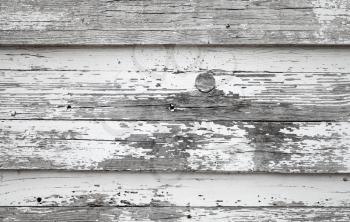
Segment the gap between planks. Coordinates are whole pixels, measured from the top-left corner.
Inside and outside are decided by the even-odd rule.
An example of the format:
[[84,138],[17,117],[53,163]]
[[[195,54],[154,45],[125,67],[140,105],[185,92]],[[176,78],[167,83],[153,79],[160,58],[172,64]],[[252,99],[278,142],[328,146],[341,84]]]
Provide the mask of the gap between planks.
[[[36,118],[25,119],[20,118],[2,119],[0,117],[0,121],[46,121],[69,122],[73,121],[78,122],[156,122],[167,122],[171,123],[194,122],[194,120],[185,119],[183,120],[173,120],[151,119],[61,119],[57,118],[53,119],[45,119],[41,118],[35,119]],[[240,122],[263,123],[294,123],[292,122],[299,123],[323,123],[321,122],[327,123],[346,122],[350,122],[350,120],[348,121],[341,121],[332,119],[326,120],[328,119],[316,120],[253,120],[247,119],[235,120],[218,119],[214,120],[200,120],[197,122],[206,122],[210,123],[225,122]]]

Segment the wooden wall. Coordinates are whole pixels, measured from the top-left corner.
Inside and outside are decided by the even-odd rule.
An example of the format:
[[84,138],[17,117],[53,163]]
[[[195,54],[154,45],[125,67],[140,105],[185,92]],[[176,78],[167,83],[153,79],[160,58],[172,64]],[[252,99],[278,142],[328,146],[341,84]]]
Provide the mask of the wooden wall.
[[56,0],[0,1],[0,221],[104,221],[330,221],[350,221],[350,49],[350,2],[343,0],[195,0],[191,1],[149,0],[104,0],[60,1]]

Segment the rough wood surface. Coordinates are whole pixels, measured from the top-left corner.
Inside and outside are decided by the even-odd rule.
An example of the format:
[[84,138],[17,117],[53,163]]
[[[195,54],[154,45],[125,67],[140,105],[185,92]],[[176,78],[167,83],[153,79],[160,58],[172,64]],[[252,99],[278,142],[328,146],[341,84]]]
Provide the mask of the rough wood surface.
[[[314,48],[236,47],[136,47],[96,48],[36,48],[22,49],[4,48],[0,50],[0,119],[94,119],[119,120],[123,119],[136,120],[283,120],[295,121],[350,120],[350,51],[346,48],[326,48],[318,49]],[[202,73],[210,73],[215,79],[215,88],[208,93],[200,92],[196,87],[196,77]]]
[[187,122],[129,121],[32,121],[8,120],[0,122],[0,169],[52,169],[75,170],[118,170],[145,171],[154,170],[187,171],[262,172],[297,173],[336,173],[343,172],[350,173],[350,122],[329,123],[321,122],[232,122],[229,121],[211,122],[185,121]]
[[324,222],[348,222],[350,219],[350,208],[304,208],[300,207],[286,208],[277,207],[271,208],[252,208],[230,207],[201,208],[195,207],[122,207],[118,208],[110,207],[76,207],[72,208],[62,207],[7,207],[9,208],[0,207],[0,221],[7,222],[20,222],[24,221],[29,222],[53,222],[51,221],[60,222],[72,221],[79,222],[94,222],[98,221],[109,222],[144,221],[150,222],[154,221],[161,222],[202,221],[215,221],[246,222],[269,221],[288,222],[292,221],[297,222],[317,221]]
[[252,1],[240,0],[225,0],[219,1],[203,0],[189,1],[184,0],[174,1],[170,0],[154,1],[138,0],[134,1],[124,0],[118,1],[102,0],[85,0],[81,1],[59,0],[48,1],[44,0],[28,1],[15,0],[9,1],[1,0],[0,11],[0,44],[120,44],[278,44],[350,44],[350,21],[349,2],[345,0],[256,0]]
[[0,171],[0,206],[122,206],[201,206],[205,207],[226,206],[297,206],[350,207],[349,183],[347,175],[297,175],[265,174],[230,174],[187,174],[138,173],[94,172],[85,172],[25,171],[21,172],[11,171]]

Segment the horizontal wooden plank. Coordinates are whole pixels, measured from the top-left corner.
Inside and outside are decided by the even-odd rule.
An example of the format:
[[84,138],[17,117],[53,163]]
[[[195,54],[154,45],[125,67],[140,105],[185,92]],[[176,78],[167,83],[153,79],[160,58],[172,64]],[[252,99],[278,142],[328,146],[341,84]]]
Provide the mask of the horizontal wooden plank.
[[[273,120],[306,121],[335,120],[346,121],[350,119],[350,51],[346,48],[334,48],[246,47],[149,47],[136,46],[134,47],[99,48],[34,48],[22,49],[4,48],[0,50],[0,119],[51,119],[120,120],[124,119],[135,120]],[[214,76],[215,82],[214,89],[208,93],[201,92],[196,80],[199,75],[204,73]]]
[[29,222],[34,222],[38,221],[43,222],[64,222],[68,221],[87,222],[94,222],[98,221],[111,222],[138,221],[158,221],[156,222],[167,221],[177,222],[184,221],[211,221],[215,220],[224,221],[242,221],[246,222],[267,221],[277,221],[281,222],[298,221],[316,221],[327,222],[331,221],[346,222],[350,220],[350,208],[283,208],[279,207],[267,208],[250,208],[228,207],[203,208],[187,207],[121,207],[117,208],[107,207],[76,207],[72,208],[64,207],[7,207],[9,208],[0,207],[0,221],[20,222],[24,221]]
[[194,121],[184,122],[106,121],[29,121],[13,120],[11,121],[0,121],[0,169],[52,169],[75,170],[117,170],[144,171],[157,170],[182,171],[263,172],[296,173],[350,173],[350,122],[331,123],[319,122],[202,122]]
[[224,0],[220,1],[202,0],[197,0],[193,2],[182,0],[174,2],[170,0],[154,1],[139,0],[133,1],[86,0],[80,1],[57,0],[47,1],[43,0],[29,1],[14,0],[14,1],[1,1],[0,32],[0,44],[112,44],[116,45],[129,44],[350,44],[349,10],[350,6],[347,1],[339,0],[286,0],[282,1],[268,0],[257,0],[253,1],[239,0]]
[[349,184],[347,175],[294,175],[272,174],[233,174],[229,175],[211,174],[187,174],[137,173],[95,172],[73,172],[37,171],[0,171],[0,206],[107,206],[192,206],[196,207],[235,206],[292,206],[296,207],[303,206],[350,207]]

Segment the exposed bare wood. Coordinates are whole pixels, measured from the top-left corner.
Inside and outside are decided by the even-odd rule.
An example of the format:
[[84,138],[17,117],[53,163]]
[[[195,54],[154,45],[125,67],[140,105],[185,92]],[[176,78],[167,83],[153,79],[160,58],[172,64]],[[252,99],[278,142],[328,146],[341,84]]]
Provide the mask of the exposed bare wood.
[[240,0],[226,0],[218,1],[204,0],[188,1],[184,0],[176,1],[167,0],[157,1],[138,0],[134,1],[86,0],[81,1],[59,0],[45,1],[47,0],[25,1],[18,0],[8,1],[2,0],[0,11],[0,44],[112,44],[116,45],[127,44],[350,44],[349,2],[344,0],[286,0],[282,1],[268,0],[256,0],[252,1]]
[[350,2],[343,0],[196,0],[192,1],[150,0],[62,0],[8,1],[0,0],[0,58],[0,222],[19,221],[85,221],[283,221],[350,221],[350,41]]
[[129,170],[133,171],[146,170],[159,170],[245,172],[258,171],[288,173],[336,173],[343,172],[350,173],[350,122],[333,123],[319,122],[230,122],[226,121],[216,122],[167,122],[123,121],[119,122],[65,121],[0,121],[0,169],[53,169],[76,170]]
[[[235,47],[140,47],[102,48],[59,48],[1,49],[0,54],[0,119],[92,119],[119,120],[123,119],[142,120],[288,120],[292,121],[315,120],[350,120],[350,52],[347,48],[343,49],[325,48],[321,49],[309,48]],[[197,89],[195,80],[199,74],[209,72],[215,79],[215,89],[209,86],[208,94]]]
[[307,206],[350,207],[349,182],[346,175],[317,175],[245,174],[241,175],[209,174],[187,174],[137,173],[93,172],[65,172],[25,171],[21,172],[7,171],[0,171],[0,206],[136,206],[201,206],[205,207],[226,206]]
[[166,221],[170,222],[191,221],[214,221],[214,220],[235,222],[240,221],[248,222],[265,221],[277,221],[281,222],[298,221],[314,221],[327,222],[331,221],[346,222],[350,221],[350,208],[281,208],[277,207],[271,208],[251,208],[229,207],[202,208],[194,207],[121,207],[117,208],[109,207],[76,207],[72,208],[62,207],[10,207],[6,208],[0,207],[0,221],[19,222],[25,221],[28,222],[53,222],[51,221],[60,222],[72,221],[79,222],[94,222],[98,221],[111,222],[142,221],[155,221],[159,222]]

